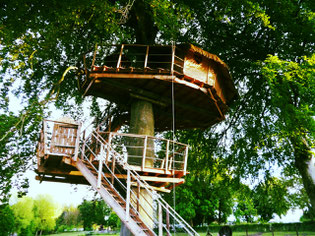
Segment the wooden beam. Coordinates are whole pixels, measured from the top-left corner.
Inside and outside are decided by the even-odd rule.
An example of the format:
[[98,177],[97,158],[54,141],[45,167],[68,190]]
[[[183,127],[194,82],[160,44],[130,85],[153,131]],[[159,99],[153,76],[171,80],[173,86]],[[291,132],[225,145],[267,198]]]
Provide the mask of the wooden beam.
[[[109,81],[105,79],[103,80],[96,80],[95,83],[104,83],[118,88],[124,90],[130,94],[131,93],[146,97],[146,98],[158,101],[159,103],[163,103],[169,105],[171,101],[170,99],[164,98],[159,95],[161,94],[158,94],[141,89],[137,87],[125,84],[120,82],[114,81]],[[203,115],[213,115],[213,112],[209,109],[205,109],[198,107],[190,105],[176,101],[176,106],[183,108],[186,110],[191,110],[191,111],[199,113]]]
[[166,107],[167,105],[166,103],[159,101],[149,98],[147,98],[147,97],[132,93],[130,93],[130,96],[135,98],[147,101],[152,103],[155,104]]
[[89,184],[83,177],[81,178],[70,178],[72,179],[66,178],[58,178],[46,176],[36,176],[35,179],[40,181],[53,182],[62,183],[79,184],[89,185]]
[[172,80],[176,77],[175,76],[167,75],[162,75],[146,74],[142,74],[118,73],[101,73],[91,72],[89,75],[90,78],[93,78],[93,80],[103,78],[113,78],[132,79],[155,79],[171,81]]
[[184,183],[185,181],[185,179],[176,178],[168,177],[163,177],[147,176],[140,176],[141,179],[145,181],[152,182],[160,182],[177,183]]
[[[160,187],[150,186],[151,188],[157,191],[168,193],[169,193],[171,192],[172,191],[163,187]],[[136,187],[137,185],[137,183],[136,182],[133,182],[132,181],[131,186]]]

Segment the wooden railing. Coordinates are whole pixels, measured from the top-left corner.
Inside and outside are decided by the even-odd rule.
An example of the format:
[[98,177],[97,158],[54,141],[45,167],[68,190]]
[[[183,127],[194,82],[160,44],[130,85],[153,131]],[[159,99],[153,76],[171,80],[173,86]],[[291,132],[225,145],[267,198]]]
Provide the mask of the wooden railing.
[[109,72],[107,73],[116,72],[141,73],[159,73],[170,74],[174,73],[182,75],[184,66],[184,59],[181,55],[181,49],[174,46],[143,45],[131,44],[123,44],[119,45],[107,45],[105,49],[99,47],[93,52],[87,53],[84,57],[84,62],[85,72],[90,67],[92,72]]
[[[188,149],[188,145],[178,142],[162,138],[145,135],[129,134],[113,132],[98,132],[114,149],[117,152],[124,157],[125,161],[126,162],[131,165],[141,166],[142,169],[147,168],[152,168],[163,169],[166,171],[182,171],[186,174],[187,167]],[[111,161],[109,158],[105,161]]]
[[37,155],[39,158],[46,157],[49,155],[59,155],[72,157],[75,161],[77,159],[79,147],[80,137],[80,129],[81,125],[76,123],[71,123],[60,121],[56,121],[45,119],[43,122],[38,144],[37,151]]

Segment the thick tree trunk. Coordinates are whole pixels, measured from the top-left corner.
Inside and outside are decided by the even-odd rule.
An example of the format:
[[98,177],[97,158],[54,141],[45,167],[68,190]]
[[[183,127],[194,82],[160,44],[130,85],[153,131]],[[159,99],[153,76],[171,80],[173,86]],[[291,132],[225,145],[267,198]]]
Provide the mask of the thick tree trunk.
[[[154,21],[152,16],[152,12],[149,5],[142,0],[135,1],[131,11],[131,16],[127,24],[135,29],[136,43],[141,44],[154,44],[156,36],[158,31],[156,26],[154,25]],[[154,124],[153,107],[152,103],[142,100],[134,100],[131,105],[130,133],[154,136]],[[140,195],[140,203],[145,206],[152,200],[142,188],[141,191],[142,198]],[[148,225],[153,227],[153,221],[144,213],[144,209],[139,208],[140,214],[145,220]],[[124,235],[129,236],[130,232],[123,223],[121,229],[120,235]],[[138,158],[128,158],[129,163],[133,162],[138,165],[142,163],[142,159]],[[153,167],[153,160],[147,159],[145,161],[145,166],[149,167]],[[135,156],[141,156],[142,150],[131,150]],[[151,140],[146,147],[154,147],[153,141]],[[151,211],[151,218],[153,215],[153,210],[150,210],[150,207],[146,207],[149,212]],[[153,156],[148,150],[146,157]],[[134,143],[134,146],[138,146],[138,144]],[[139,142],[139,146],[141,145]]]
[[290,138],[294,148],[295,164],[295,165],[299,172],[302,178],[303,184],[310,201],[312,208],[311,210],[315,213],[315,181],[313,177],[312,176],[312,171],[314,177],[315,173],[315,168],[312,163],[312,158],[314,158],[312,154],[311,150],[304,138],[298,137],[296,138]]
[[[132,102],[131,107],[130,132],[134,134],[137,134],[154,136],[154,121],[153,108],[152,103],[146,101],[140,100],[136,100]],[[141,189],[139,198],[140,206],[139,212],[145,222],[148,226],[153,227],[153,209],[150,204],[153,201],[150,195],[143,189]],[[143,153],[143,149],[136,148],[128,150],[128,153],[133,155],[128,158],[128,163],[136,165],[141,166],[142,162]],[[154,156],[153,149],[154,151],[154,145],[153,140],[148,140],[147,147],[146,157],[150,157]],[[123,223],[121,227],[120,235],[127,236],[131,235],[129,231]],[[137,139],[132,141],[131,146],[143,146],[145,140]],[[145,158],[145,167],[153,167],[153,160]],[[136,202],[136,199],[133,198],[130,200]],[[137,188],[133,189],[136,193]]]

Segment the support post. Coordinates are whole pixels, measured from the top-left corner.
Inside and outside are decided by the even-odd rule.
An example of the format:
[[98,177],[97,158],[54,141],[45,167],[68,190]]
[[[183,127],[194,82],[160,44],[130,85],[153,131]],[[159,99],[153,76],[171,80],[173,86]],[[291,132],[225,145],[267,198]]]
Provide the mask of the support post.
[[146,51],[145,59],[144,64],[144,69],[147,68],[148,60],[149,50],[149,46],[147,46]]
[[170,141],[168,140],[167,139],[166,153],[165,169],[167,171],[168,170],[168,166],[169,152],[169,145]]
[[103,144],[101,144],[100,152],[99,157],[99,164],[98,173],[98,177],[97,188],[100,189],[101,185],[102,172],[103,160],[102,151],[103,153]]
[[167,236],[170,236],[169,231],[170,233],[170,227],[169,214],[168,205],[166,208],[166,224],[167,232]]
[[76,135],[75,150],[74,156],[73,159],[75,161],[77,161],[78,154],[79,150],[80,140],[81,126],[81,122],[78,126],[77,132]]
[[187,166],[188,152],[188,146],[186,146],[185,150],[184,165],[184,175],[186,175]]
[[139,203],[140,199],[140,190],[141,192],[140,183],[138,179],[137,182],[137,212],[139,216],[140,210],[140,203],[139,205],[140,201]]
[[143,154],[142,163],[142,170],[144,170],[145,166],[145,162],[146,156],[147,150],[146,152],[147,148],[147,141],[148,137],[146,136],[145,135],[144,144]]
[[117,64],[117,69],[119,69],[121,64],[122,55],[124,47],[124,43],[123,45],[122,43],[120,53]]
[[158,212],[159,226],[158,225],[159,229],[159,236],[163,236],[163,222],[162,207],[160,203],[158,205]]
[[131,184],[130,175],[130,171],[128,168],[127,175],[127,188],[126,203],[126,219],[127,223],[129,220],[130,214],[129,216],[130,212],[129,210],[130,208],[130,188]]
[[43,122],[43,128],[44,142],[44,157],[47,153],[47,122],[45,119]]
[[115,170],[115,164],[116,160],[115,155],[112,155],[112,169],[111,167],[112,172],[111,179],[111,183],[114,184],[114,180]]
[[81,156],[81,160],[84,160],[85,154],[85,152],[86,140],[84,139],[82,147]]
[[111,146],[112,133],[109,133],[108,142],[106,156],[106,161],[105,159],[106,165],[107,165],[109,161],[110,152]]
[[174,68],[175,56],[175,46],[172,46],[172,59],[171,70],[172,76],[174,72]]

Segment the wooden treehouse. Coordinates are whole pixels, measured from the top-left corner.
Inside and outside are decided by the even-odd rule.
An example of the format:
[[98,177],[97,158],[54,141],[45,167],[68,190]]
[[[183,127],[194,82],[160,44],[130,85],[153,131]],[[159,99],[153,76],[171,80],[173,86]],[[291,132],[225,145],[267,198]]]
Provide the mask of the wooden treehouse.
[[206,128],[224,119],[224,115],[228,109],[228,105],[237,97],[237,92],[228,71],[228,66],[216,56],[190,44],[185,44],[173,46],[127,45],[123,44],[107,48],[108,53],[106,55],[103,50],[95,51],[92,58],[87,57],[85,60],[90,59],[91,63],[91,69],[87,70],[87,62],[85,62],[85,67],[86,78],[81,87],[84,95],[90,95],[104,98],[114,102],[119,105],[122,110],[130,111],[130,102],[134,99],[141,99],[149,101],[154,105],[154,111],[155,131],[171,130],[172,126],[172,96],[174,96],[175,114],[175,129],[200,128]]
[[[41,181],[48,181],[91,185],[115,211],[129,231],[136,235],[156,235],[171,234],[169,222],[170,217],[181,226],[188,235],[198,235],[195,231],[165,202],[157,192],[170,192],[172,188],[185,182],[183,177],[187,174],[188,146],[182,143],[153,136],[154,131],[163,131],[172,129],[206,128],[224,119],[228,106],[238,95],[228,71],[228,66],[216,56],[190,44],[184,44],[173,46],[167,46],[133,45],[123,44],[99,48],[94,52],[84,56],[84,79],[81,83],[81,89],[84,96],[96,96],[106,99],[115,103],[121,112],[113,118],[112,123],[104,128],[100,126],[94,130],[87,130],[81,131],[81,124],[71,120],[64,120],[56,121],[44,120],[37,150],[38,166],[36,178]],[[116,132],[123,123],[127,121],[132,126],[139,121],[143,122],[136,133],[122,133]],[[147,106],[146,113],[142,111],[136,113],[133,107],[135,101],[144,101],[143,107]]]

